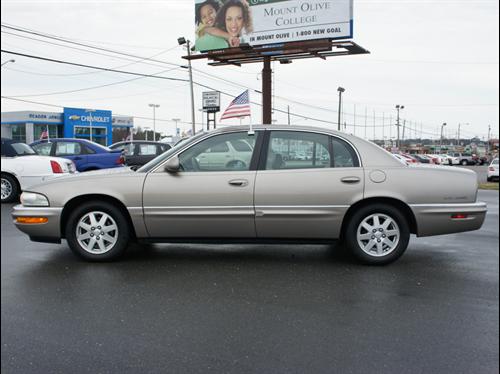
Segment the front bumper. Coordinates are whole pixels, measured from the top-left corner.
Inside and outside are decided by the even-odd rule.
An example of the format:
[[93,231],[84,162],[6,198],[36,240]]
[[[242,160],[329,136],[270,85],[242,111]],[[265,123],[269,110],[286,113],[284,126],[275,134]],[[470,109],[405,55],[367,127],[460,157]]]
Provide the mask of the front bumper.
[[[416,219],[417,227],[417,236],[421,237],[439,235],[443,235],[477,230],[481,228],[485,219],[487,211],[487,207],[486,203],[480,202],[475,203],[463,204],[418,204],[410,205]],[[458,214],[464,215],[468,218],[456,219],[451,217]]]
[[[48,242],[53,243],[60,243],[61,239],[61,234],[60,221],[63,208],[45,207],[26,207],[22,205],[15,205],[11,213],[15,226],[21,231],[29,236],[32,241]],[[41,224],[26,224],[18,223],[16,219],[18,217],[48,217],[48,222]]]

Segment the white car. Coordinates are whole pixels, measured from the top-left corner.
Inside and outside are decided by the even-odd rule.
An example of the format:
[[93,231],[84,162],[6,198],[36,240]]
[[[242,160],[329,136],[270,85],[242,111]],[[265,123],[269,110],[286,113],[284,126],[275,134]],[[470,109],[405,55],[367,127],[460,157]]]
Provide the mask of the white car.
[[493,160],[488,168],[488,172],[487,177],[488,182],[490,182],[494,180],[499,180],[499,159],[497,158]]
[[460,159],[457,157],[452,156],[447,154],[441,154],[443,155],[439,155],[444,159],[442,160],[446,160],[445,164],[452,165],[460,165]]
[[1,202],[6,203],[15,201],[19,196],[22,190],[55,177],[76,173],[76,168],[73,162],[70,160],[62,158],[45,156],[39,156],[29,145],[9,139],[1,139]]

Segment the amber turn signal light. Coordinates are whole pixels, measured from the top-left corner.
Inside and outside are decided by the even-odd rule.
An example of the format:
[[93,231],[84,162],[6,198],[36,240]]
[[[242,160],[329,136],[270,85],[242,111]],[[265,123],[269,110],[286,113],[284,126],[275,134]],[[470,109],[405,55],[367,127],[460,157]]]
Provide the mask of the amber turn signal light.
[[41,224],[49,222],[47,217],[16,217],[16,221],[17,223],[26,224]]

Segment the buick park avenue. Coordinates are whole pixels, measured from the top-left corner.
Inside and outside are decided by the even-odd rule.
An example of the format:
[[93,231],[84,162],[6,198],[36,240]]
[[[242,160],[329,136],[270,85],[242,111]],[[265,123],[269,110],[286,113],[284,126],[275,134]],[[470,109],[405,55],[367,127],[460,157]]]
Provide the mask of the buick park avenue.
[[[75,254],[89,261],[106,261],[119,258],[131,241],[170,242],[295,242],[323,243],[339,241],[364,263],[382,265],[398,259],[407,249],[411,233],[421,237],[477,230],[482,226],[487,210],[486,204],[477,201],[478,182],[475,172],[450,167],[406,166],[377,145],[347,134],[319,128],[288,126],[257,126],[252,129],[240,126],[200,133],[169,150],[135,171],[128,168],[90,172],[61,178],[31,187],[22,193],[21,204],[14,207],[12,213],[16,226],[34,241],[60,243],[63,238]],[[226,152],[227,148],[239,149],[245,145],[249,152]],[[309,157],[295,157],[302,153]]]

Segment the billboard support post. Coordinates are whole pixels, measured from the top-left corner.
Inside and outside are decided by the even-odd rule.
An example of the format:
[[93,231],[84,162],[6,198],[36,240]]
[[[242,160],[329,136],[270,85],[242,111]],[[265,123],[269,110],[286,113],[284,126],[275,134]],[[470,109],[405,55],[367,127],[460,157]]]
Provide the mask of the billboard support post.
[[263,59],[262,81],[263,108],[262,118],[263,120],[263,124],[272,124],[272,76],[271,61],[271,57],[265,56]]

